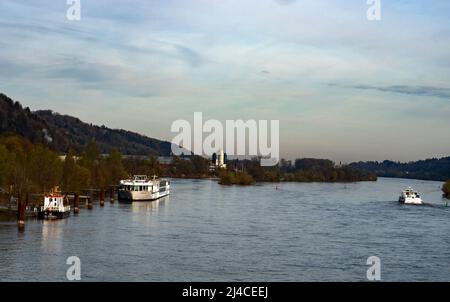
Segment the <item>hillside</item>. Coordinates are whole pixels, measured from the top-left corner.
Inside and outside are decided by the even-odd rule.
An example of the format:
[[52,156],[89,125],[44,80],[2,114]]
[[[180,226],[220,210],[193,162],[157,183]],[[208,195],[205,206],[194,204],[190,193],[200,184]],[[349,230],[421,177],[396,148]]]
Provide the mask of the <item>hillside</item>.
[[406,163],[402,163],[390,161],[387,160],[382,162],[364,162],[352,163],[350,166],[354,168],[368,171],[376,173],[380,177],[387,177],[404,178],[428,180],[443,181],[450,179],[450,157],[446,157],[444,158],[436,159],[436,158]]
[[42,143],[47,145],[60,152],[67,152],[71,148],[79,152],[86,146],[88,142],[94,139],[97,143],[103,153],[108,153],[113,149],[117,149],[124,154],[131,155],[147,155],[151,153],[157,155],[166,156],[170,155],[171,149],[171,143],[151,138],[129,131],[118,129],[111,129],[104,126],[97,126],[83,122],[77,118],[71,116],[58,114],[50,110],[45,110],[33,112],[27,107],[24,108],[19,102],[15,102],[4,94],[0,94],[0,134],[11,133],[17,134],[29,140],[34,143]]

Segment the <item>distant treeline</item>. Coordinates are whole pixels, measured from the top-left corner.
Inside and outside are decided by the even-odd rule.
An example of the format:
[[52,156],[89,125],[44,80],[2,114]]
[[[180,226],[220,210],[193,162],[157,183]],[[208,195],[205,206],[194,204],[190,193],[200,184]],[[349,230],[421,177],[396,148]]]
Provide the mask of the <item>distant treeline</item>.
[[444,181],[450,179],[450,157],[438,159],[435,158],[413,162],[405,163],[396,162],[387,160],[382,162],[360,162],[349,165],[354,168],[370,171],[377,174],[380,177],[386,177],[403,178],[427,180]]
[[261,167],[258,159],[250,160],[233,160],[228,163],[228,171],[219,173],[221,184],[251,184],[254,182],[278,182],[282,181],[295,182],[345,182],[368,181],[376,181],[377,177],[374,173],[354,168],[347,165],[337,166],[332,160],[305,158],[303,159],[298,159],[293,162],[282,159],[278,165],[273,167]]

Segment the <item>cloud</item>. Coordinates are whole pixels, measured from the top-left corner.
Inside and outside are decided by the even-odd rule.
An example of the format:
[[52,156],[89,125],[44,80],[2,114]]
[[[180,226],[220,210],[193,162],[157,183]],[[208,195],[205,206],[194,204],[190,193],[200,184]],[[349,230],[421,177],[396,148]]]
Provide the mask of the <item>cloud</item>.
[[430,97],[435,97],[439,98],[450,99],[450,88],[442,87],[427,86],[415,85],[417,86],[409,85],[393,85],[383,86],[362,84],[354,85],[343,85],[332,83],[330,83],[329,86],[337,86],[350,88],[364,90],[371,90],[383,92],[396,93],[415,96]]
[[277,3],[281,5],[290,5],[296,2],[296,0],[273,0]]

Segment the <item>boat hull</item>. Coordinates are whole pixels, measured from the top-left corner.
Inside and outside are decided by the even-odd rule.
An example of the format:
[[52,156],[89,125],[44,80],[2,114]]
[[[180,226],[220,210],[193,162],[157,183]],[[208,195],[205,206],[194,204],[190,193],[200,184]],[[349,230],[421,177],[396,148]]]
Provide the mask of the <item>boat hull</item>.
[[422,205],[423,203],[422,199],[420,198],[408,198],[400,197],[399,200],[400,203],[412,205]]
[[65,212],[57,211],[50,211],[47,210],[43,211],[39,211],[38,214],[38,218],[41,219],[50,219],[48,220],[55,219],[62,219],[66,218],[70,216],[70,211],[63,211]]
[[170,191],[159,192],[151,193],[153,192],[141,191],[120,191],[119,190],[118,195],[119,200],[136,201],[151,201],[156,200],[169,195]]

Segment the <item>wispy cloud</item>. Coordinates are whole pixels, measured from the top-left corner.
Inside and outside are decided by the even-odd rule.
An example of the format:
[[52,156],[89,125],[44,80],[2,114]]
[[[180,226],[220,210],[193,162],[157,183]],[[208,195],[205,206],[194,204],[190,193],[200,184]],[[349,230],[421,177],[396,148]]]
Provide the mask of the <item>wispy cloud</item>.
[[383,92],[404,94],[409,95],[415,96],[430,97],[435,97],[447,99],[450,99],[450,88],[442,87],[427,86],[397,85],[390,85],[386,86],[361,84],[355,85],[343,85],[334,83],[330,83],[329,86],[337,86],[356,89],[365,90],[371,90]]

